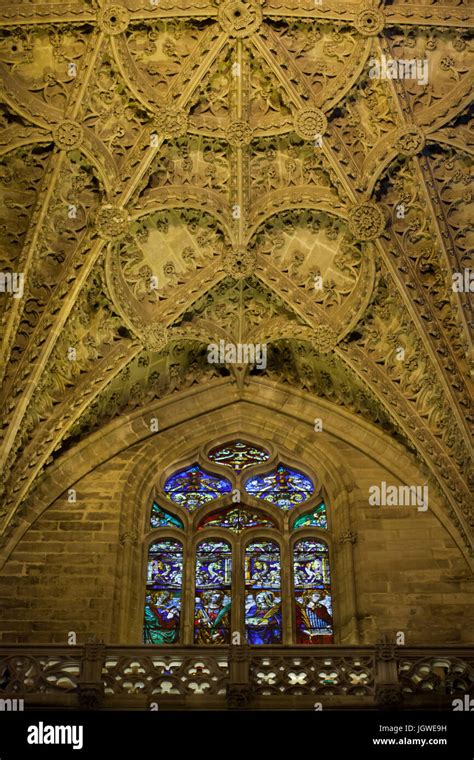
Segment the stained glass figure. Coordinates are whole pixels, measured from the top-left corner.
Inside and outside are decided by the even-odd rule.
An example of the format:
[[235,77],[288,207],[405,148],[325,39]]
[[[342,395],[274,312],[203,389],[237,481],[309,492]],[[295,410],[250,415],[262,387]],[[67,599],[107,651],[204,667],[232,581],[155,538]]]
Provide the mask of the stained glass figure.
[[271,644],[282,643],[281,585],[280,554],[279,547],[275,542],[266,540],[252,541],[246,548],[245,555],[245,623],[247,640],[250,645]]
[[150,547],[148,559],[143,643],[158,644],[167,644],[178,643],[180,639],[180,624],[182,589],[183,563],[183,548],[180,542],[173,539],[166,539],[155,543]]
[[195,643],[208,645],[229,643],[231,626],[231,583],[232,561],[231,547],[227,542],[219,540],[202,541],[197,548],[195,574],[196,584],[194,634]]
[[295,544],[293,565],[296,611],[296,642],[300,644],[317,645],[333,643],[333,626],[329,560],[328,548],[325,543],[311,539],[302,539]]
[[248,528],[260,527],[271,528],[275,527],[274,522],[258,510],[251,510],[239,505],[238,506],[230,507],[214,512],[205,517],[200,524],[198,529],[201,530],[208,527],[218,527],[228,529],[237,534]]
[[196,464],[172,475],[165,483],[164,490],[168,498],[172,501],[184,507],[190,512],[232,490],[231,483],[225,478],[209,474]]
[[310,498],[314,490],[313,483],[308,477],[297,471],[280,464],[275,471],[262,475],[257,475],[249,479],[245,484],[246,491],[253,496],[271,503],[286,511]]
[[181,519],[167,511],[154,502],[152,507],[152,511],[150,521],[152,528],[167,527],[174,527],[184,529],[184,525]]
[[225,445],[218,446],[211,450],[208,455],[209,460],[228,466],[239,472],[247,467],[267,461],[271,457],[269,453],[260,447],[248,444],[242,441],[234,441]]
[[324,503],[322,503],[312,510],[304,513],[297,518],[294,523],[293,529],[304,527],[317,527],[327,529],[327,522],[326,509]]

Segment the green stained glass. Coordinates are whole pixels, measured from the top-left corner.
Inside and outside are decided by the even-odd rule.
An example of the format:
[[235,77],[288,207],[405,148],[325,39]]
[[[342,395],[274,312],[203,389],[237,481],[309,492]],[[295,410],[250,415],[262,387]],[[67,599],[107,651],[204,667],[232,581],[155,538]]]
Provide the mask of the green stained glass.
[[327,529],[327,522],[326,509],[324,503],[322,503],[312,510],[304,513],[297,518],[293,526],[293,529],[304,527],[317,527]]
[[152,528],[165,527],[174,527],[184,529],[184,525],[181,519],[172,514],[161,507],[155,502],[153,504],[150,522]]

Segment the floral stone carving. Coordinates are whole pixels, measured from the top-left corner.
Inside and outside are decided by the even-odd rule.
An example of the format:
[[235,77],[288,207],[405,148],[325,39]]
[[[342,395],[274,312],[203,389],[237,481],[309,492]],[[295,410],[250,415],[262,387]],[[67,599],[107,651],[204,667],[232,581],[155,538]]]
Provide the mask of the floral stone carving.
[[424,147],[425,143],[425,139],[423,131],[417,125],[413,125],[402,131],[401,130],[396,142],[397,150],[403,155],[408,157],[413,156],[420,152]]
[[108,241],[114,241],[122,239],[129,232],[129,217],[127,212],[124,208],[106,204],[101,207],[97,213],[95,222],[98,235]]
[[170,337],[166,328],[159,324],[155,324],[151,324],[146,326],[142,334],[141,339],[146,348],[159,352],[164,349],[169,341]]
[[254,252],[249,250],[244,247],[239,247],[224,252],[222,262],[222,267],[227,274],[237,279],[243,278],[249,276],[255,270],[255,256]]
[[374,203],[371,202],[354,206],[349,212],[349,226],[352,233],[357,240],[373,240],[379,237],[385,228],[386,222],[384,214],[381,208]]
[[229,126],[227,133],[228,142],[236,147],[241,147],[250,143],[252,135],[252,130],[246,121],[233,121]]
[[260,26],[262,19],[262,15],[261,10],[257,3],[252,0],[225,0],[219,10],[219,21],[224,31],[235,37],[247,37],[254,33]]
[[337,332],[329,325],[320,324],[315,327],[313,333],[312,345],[318,353],[326,354],[332,351],[335,347],[337,343]]
[[169,107],[164,107],[159,109],[153,121],[153,126],[151,131],[156,133],[168,139],[180,137],[186,134],[188,126],[188,116],[184,111]]
[[115,35],[123,33],[127,29],[129,22],[129,15],[127,10],[122,6],[114,5],[112,6],[101,9],[98,14],[98,25],[101,31],[110,35]]
[[75,121],[65,120],[61,122],[54,128],[53,135],[55,143],[60,150],[73,150],[79,147],[82,142],[84,133],[81,125]]
[[355,17],[355,27],[359,33],[365,36],[371,36],[379,34],[385,26],[385,19],[383,14],[380,10],[373,8],[365,8]]
[[310,141],[315,140],[316,137],[323,134],[327,127],[327,120],[325,114],[320,110],[316,108],[306,108],[297,112],[294,119],[294,129],[297,134],[304,139]]

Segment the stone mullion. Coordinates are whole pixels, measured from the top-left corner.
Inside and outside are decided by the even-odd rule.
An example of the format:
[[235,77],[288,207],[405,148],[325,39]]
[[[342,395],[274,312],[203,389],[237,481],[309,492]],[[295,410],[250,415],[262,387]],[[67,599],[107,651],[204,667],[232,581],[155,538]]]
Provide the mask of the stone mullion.
[[184,542],[184,567],[183,578],[182,601],[182,638],[184,646],[192,645],[194,641],[195,588],[195,557],[196,551],[192,533],[189,532]]
[[245,598],[245,561],[244,542],[241,534],[236,538],[235,543],[231,542],[232,550],[232,582],[231,597],[232,601],[231,614],[231,624],[230,643],[232,643],[232,633],[237,631],[240,635],[241,644],[246,644],[245,627],[244,602]]
[[[435,479],[447,497],[456,516],[453,521],[462,536],[466,546],[470,546],[469,529],[464,516],[469,514],[471,500],[469,488],[458,470],[449,459],[445,450],[410,403],[405,399],[399,388],[375,363],[366,352],[357,347],[341,344],[334,350],[348,367],[366,384],[368,374],[373,392],[390,416],[413,444],[419,454],[429,467]],[[454,496],[458,493],[465,504],[461,509]],[[450,479],[449,486],[440,475],[441,471],[446,474],[446,480]],[[416,438],[413,431],[421,431]],[[427,446],[420,442],[422,440],[428,441]]]
[[290,548],[290,535],[287,518],[285,521],[283,535],[281,550],[281,596],[282,600],[281,604],[282,614],[282,643],[288,645],[294,645],[294,633],[293,616],[294,600],[293,571],[292,552]]
[[352,486],[348,488],[342,488],[331,502],[331,515],[335,524],[331,525],[332,545],[331,583],[333,596],[337,605],[338,617],[338,631],[339,637],[338,644],[349,644],[356,645],[360,643],[358,624],[357,593],[356,586],[354,552],[354,546],[357,540],[357,536],[352,530],[349,505]]

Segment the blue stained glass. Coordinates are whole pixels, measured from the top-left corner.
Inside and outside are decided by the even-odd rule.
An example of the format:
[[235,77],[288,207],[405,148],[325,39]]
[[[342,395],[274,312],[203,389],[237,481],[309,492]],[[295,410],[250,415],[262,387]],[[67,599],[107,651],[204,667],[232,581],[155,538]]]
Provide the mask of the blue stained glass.
[[289,468],[281,464],[277,469],[269,473],[251,478],[245,483],[245,488],[248,493],[257,498],[262,499],[271,503],[286,511],[297,505],[302,503],[310,498],[314,490],[313,483],[308,477],[297,471]]
[[177,517],[165,510],[156,503],[153,503],[150,523],[152,528],[165,527],[174,527],[184,529],[184,525],[180,518]]
[[164,490],[168,498],[172,501],[182,506],[191,512],[203,505],[222,496],[223,494],[231,492],[232,488],[231,483],[225,478],[209,474],[203,470],[197,465],[193,465],[185,469],[172,475],[165,483]]
[[272,541],[259,540],[251,543],[247,546],[245,553],[245,621],[247,640],[249,644],[256,645],[282,643],[281,582],[281,575],[280,554],[278,545]]
[[168,644],[180,642],[180,624],[183,571],[183,549],[180,542],[170,539],[154,543],[149,549],[143,638],[145,643],[158,644]]
[[327,529],[327,522],[326,509],[324,503],[322,503],[312,510],[304,513],[297,518],[294,523],[293,529],[297,529],[303,527],[317,527]]
[[247,467],[267,461],[269,458],[269,453],[260,447],[248,444],[242,441],[234,441],[225,445],[216,447],[209,452],[208,457],[210,460],[230,467],[239,472]]
[[195,572],[196,582],[194,629],[194,642],[201,644],[224,644],[230,642],[231,616],[232,555],[230,546],[227,542],[215,540],[201,542],[198,546],[196,552],[196,568]]
[[328,644],[333,643],[332,599],[331,595],[328,547],[324,543],[309,539],[305,539],[295,543],[293,564],[296,611],[296,641],[300,644]]

